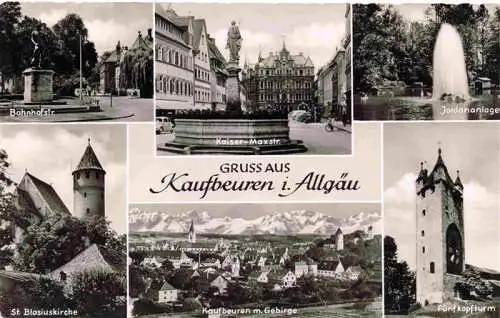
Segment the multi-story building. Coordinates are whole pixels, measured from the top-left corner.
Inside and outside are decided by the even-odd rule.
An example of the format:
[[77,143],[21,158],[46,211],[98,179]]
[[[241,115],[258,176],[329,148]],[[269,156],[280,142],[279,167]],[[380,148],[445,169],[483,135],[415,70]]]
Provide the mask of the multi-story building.
[[161,115],[171,113],[177,110],[193,109],[195,100],[194,45],[194,17],[180,17],[170,8],[166,9],[157,3],[155,13],[155,37],[156,41],[155,48],[155,67],[156,103],[157,115]]
[[352,49],[351,42],[351,8],[349,4],[346,5],[345,24],[345,36],[343,45],[345,53],[345,61],[344,66],[345,72],[346,92],[347,118],[350,123],[352,116],[351,93],[352,92],[351,85],[351,60],[352,54],[351,47]]
[[217,47],[215,41],[215,39],[208,36],[208,44],[210,64],[210,69],[211,97],[212,109],[219,110],[224,110],[226,103],[226,92],[225,87],[228,74],[225,68],[226,61],[225,59]]
[[[226,92],[220,88],[226,84],[220,74],[225,61],[218,61],[222,56],[215,45],[215,41],[209,39],[205,19],[197,19],[193,16],[180,16],[172,8],[164,9],[161,5],[157,5],[155,14],[156,34],[156,96],[157,113],[171,113],[177,110],[194,109],[210,109],[214,103],[219,104],[223,103],[223,96]],[[211,53],[215,55],[212,62]],[[212,97],[215,92],[216,97]]]
[[277,109],[290,111],[296,109],[310,109],[313,103],[314,97],[314,66],[311,58],[301,53],[297,55],[291,55],[284,42],[281,51],[277,53],[270,52],[268,56],[264,58],[259,54],[258,62],[252,67],[245,63],[242,79],[242,84],[246,92],[246,99],[250,103],[252,108],[267,109]]
[[[197,109],[201,108],[203,109],[210,108],[212,99],[211,94],[211,81],[210,62],[208,45],[208,37],[205,19],[193,19],[193,29],[194,41],[193,50],[195,58],[194,61],[194,74],[195,92],[194,105]],[[189,19],[192,17],[183,17]]]

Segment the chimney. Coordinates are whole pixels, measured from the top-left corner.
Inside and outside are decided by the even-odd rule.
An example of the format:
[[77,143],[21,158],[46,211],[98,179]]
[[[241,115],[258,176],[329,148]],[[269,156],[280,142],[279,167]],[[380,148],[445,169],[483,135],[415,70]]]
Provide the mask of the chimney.
[[300,52],[299,55],[302,56],[303,56],[303,52]]

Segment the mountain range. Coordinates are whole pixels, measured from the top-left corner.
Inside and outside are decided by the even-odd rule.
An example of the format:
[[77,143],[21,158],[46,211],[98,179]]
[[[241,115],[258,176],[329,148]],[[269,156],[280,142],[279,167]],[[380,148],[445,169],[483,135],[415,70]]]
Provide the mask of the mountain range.
[[188,232],[192,220],[197,233],[232,234],[246,235],[261,234],[287,235],[300,234],[307,234],[328,235],[332,234],[340,227],[345,235],[358,230],[367,230],[368,226],[372,225],[374,234],[381,234],[381,218],[379,213],[371,212],[364,212],[344,218],[337,218],[317,212],[306,210],[302,210],[282,212],[275,212],[267,215],[249,219],[226,217],[211,217],[207,211],[199,212],[195,210],[189,210],[183,213],[173,214],[166,212],[146,212],[137,208],[129,210],[129,232],[150,232],[183,233]]

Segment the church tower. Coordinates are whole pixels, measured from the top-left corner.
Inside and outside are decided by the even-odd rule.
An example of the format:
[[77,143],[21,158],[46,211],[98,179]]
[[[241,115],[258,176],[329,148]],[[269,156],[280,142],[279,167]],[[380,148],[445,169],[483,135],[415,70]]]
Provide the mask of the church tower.
[[188,233],[188,240],[192,243],[196,243],[196,232],[194,227],[194,223],[192,219],[191,224]]
[[105,217],[105,171],[101,165],[90,143],[90,139],[88,139],[88,145],[78,165],[72,174],[73,178],[74,204],[73,215],[80,218],[96,215]]
[[416,295],[416,301],[423,306],[434,303],[441,303],[446,299],[453,297],[454,284],[464,269],[464,230],[463,207],[463,186],[457,172],[457,176],[454,182],[450,176],[442,158],[442,152],[439,148],[437,162],[430,173],[422,163],[416,183]]

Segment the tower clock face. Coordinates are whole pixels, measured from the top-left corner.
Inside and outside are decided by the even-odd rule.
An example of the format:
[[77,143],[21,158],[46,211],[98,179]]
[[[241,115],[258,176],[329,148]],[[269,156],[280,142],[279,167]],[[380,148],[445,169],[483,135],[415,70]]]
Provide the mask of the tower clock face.
[[461,235],[456,225],[452,223],[448,228],[446,232],[446,255],[447,273],[457,274],[461,274],[463,266],[463,261],[464,255],[463,251]]

